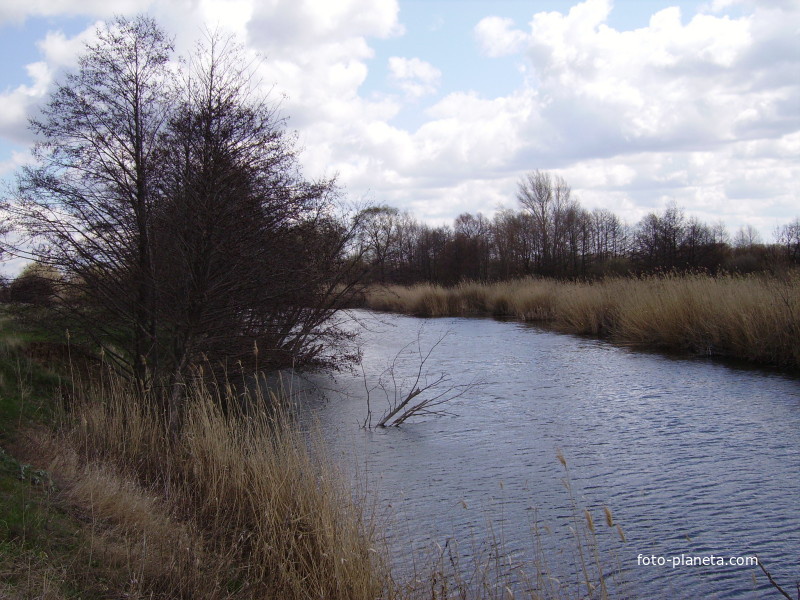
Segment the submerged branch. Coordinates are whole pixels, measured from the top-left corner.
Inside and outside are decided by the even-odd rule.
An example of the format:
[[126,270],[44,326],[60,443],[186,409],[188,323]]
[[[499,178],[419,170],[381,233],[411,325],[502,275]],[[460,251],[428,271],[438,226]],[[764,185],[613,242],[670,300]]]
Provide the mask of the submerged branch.
[[449,413],[439,407],[462,396],[477,386],[482,385],[482,381],[475,380],[462,384],[453,384],[450,376],[445,373],[431,374],[427,366],[434,351],[449,334],[445,332],[425,351],[422,346],[421,333],[417,335],[416,348],[413,353],[417,358],[417,363],[413,377],[408,378],[398,377],[398,361],[407,352],[412,343],[407,344],[395,355],[390,364],[381,374],[377,384],[370,387],[364,374],[368,413],[363,424],[365,428],[371,427],[371,393],[379,389],[387,399],[389,407],[376,425],[382,428],[400,425],[413,416],[441,416]]

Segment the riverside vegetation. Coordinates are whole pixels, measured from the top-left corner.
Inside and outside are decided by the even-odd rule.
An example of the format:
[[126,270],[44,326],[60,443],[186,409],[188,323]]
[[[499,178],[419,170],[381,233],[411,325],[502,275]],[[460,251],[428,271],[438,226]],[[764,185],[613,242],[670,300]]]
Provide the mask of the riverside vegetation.
[[[194,380],[177,435],[164,414],[142,399],[136,388],[96,363],[70,358],[70,344],[41,341],[36,334],[6,318],[0,348],[3,448],[0,452],[0,596],[11,598],[193,598],[324,598],[328,599],[509,598],[513,588],[517,598],[623,597],[624,584],[614,558],[599,551],[602,536],[622,542],[625,535],[607,508],[600,520],[572,500],[571,555],[575,556],[574,578],[562,581],[551,575],[551,567],[563,572],[564,558],[559,556],[555,565],[542,549],[546,526],[532,522],[532,545],[537,551],[530,561],[515,559],[489,531],[484,549],[466,560],[454,541],[431,549],[424,559],[404,565],[392,565],[390,549],[382,536],[385,522],[363,494],[354,494],[348,477],[338,470],[312,432],[300,431],[285,399],[256,385],[242,396],[229,383]],[[568,485],[567,461],[559,454]],[[49,356],[49,369],[39,361]]]
[[510,317],[529,322],[549,325],[562,332],[606,337],[620,343],[697,355],[721,356],[792,369],[800,367],[800,272],[794,271],[780,277],[764,275],[718,275],[693,274],[611,278],[593,282],[568,282],[531,278],[495,283],[466,282],[450,287],[428,284],[409,286],[372,286],[363,300],[369,308],[428,317],[453,316],[487,316]]
[[[501,545],[461,568],[450,544],[401,579],[390,566],[378,521],[342,475],[277,406],[284,404],[279,395],[248,393],[242,383],[263,368],[338,366],[349,362],[341,347],[350,337],[333,318],[363,279],[367,248],[358,240],[371,213],[342,211],[334,180],[306,180],[301,171],[294,142],[276,105],[259,91],[255,66],[233,40],[209,33],[178,70],[174,68],[172,41],[154,20],[141,16],[102,24],[79,58],[76,71],[66,74],[30,126],[37,135],[36,162],[20,169],[15,187],[2,197],[2,252],[32,261],[3,294],[16,316],[5,320],[0,355],[0,443],[0,596],[15,598],[324,598],[505,597],[516,581],[529,597],[575,597],[587,590],[607,590],[608,567],[582,560],[577,581],[562,585],[549,581],[544,563],[510,569]],[[595,525],[576,510],[576,520],[590,529],[574,543],[592,545]],[[226,378],[234,368],[236,386]]]

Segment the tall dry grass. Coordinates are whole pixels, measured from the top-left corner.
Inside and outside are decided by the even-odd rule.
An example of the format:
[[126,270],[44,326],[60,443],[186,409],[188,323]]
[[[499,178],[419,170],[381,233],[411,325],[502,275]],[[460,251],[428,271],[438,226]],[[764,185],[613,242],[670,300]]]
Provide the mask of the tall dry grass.
[[366,296],[367,306],[371,309],[404,313],[427,317],[489,315],[510,317],[526,321],[546,323],[564,332],[604,336],[619,342],[687,353],[724,356],[795,369],[800,366],[800,273],[794,272],[781,277],[725,275],[715,277],[699,274],[654,276],[642,278],[615,278],[589,283],[528,279],[486,284],[468,282],[449,288],[432,285],[373,287]]
[[346,478],[295,427],[276,399],[251,398],[248,411],[229,387],[218,390],[198,383],[192,387],[179,433],[172,433],[158,412],[141,403],[124,383],[111,379],[73,403],[63,433],[50,441],[54,472],[60,473],[65,495],[97,525],[89,554],[116,573],[124,573],[128,597],[214,599],[225,598],[372,599],[393,591],[372,515],[354,499]]

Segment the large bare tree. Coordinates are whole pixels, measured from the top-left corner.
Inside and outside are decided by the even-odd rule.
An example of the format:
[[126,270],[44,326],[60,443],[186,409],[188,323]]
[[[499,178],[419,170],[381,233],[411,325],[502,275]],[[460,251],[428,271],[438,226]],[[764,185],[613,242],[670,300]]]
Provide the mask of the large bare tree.
[[324,358],[323,351],[342,339],[343,334],[328,323],[358,278],[357,258],[345,259],[345,249],[355,232],[335,212],[338,191],[332,180],[308,181],[301,175],[292,139],[270,100],[259,92],[254,70],[233,39],[209,34],[186,64],[180,90],[181,101],[162,142],[166,153],[160,189],[161,200],[157,218],[157,263],[161,272],[161,319],[172,341],[173,389],[181,383],[187,367],[203,356],[217,364],[226,361],[254,367],[310,364]]
[[153,237],[154,183],[159,165],[159,137],[169,117],[172,85],[168,67],[172,44],[154,21],[143,16],[132,20],[119,18],[97,30],[97,41],[88,45],[79,60],[79,69],[60,84],[31,127],[39,140],[33,152],[38,162],[20,172],[17,199],[7,205],[21,238],[14,250],[65,272],[64,286],[79,286],[80,291],[62,289],[62,307],[75,308],[74,301],[80,301],[82,309],[69,311],[74,326],[107,350],[107,355],[143,385],[147,385],[150,373],[157,371],[156,282],[153,267]]
[[330,320],[358,281],[360,260],[346,255],[358,223],[337,210],[338,190],[332,180],[308,181],[302,176],[293,141],[275,107],[253,78],[256,70],[232,40],[211,33],[175,75],[169,42],[155,21],[142,17],[132,20],[118,19],[98,31],[98,42],[87,47],[78,69],[56,91],[32,129],[42,138],[36,149],[38,164],[21,171],[17,195],[5,205],[26,237],[14,250],[57,268],[64,276],[53,310],[60,327],[67,326],[108,356],[145,391],[163,385],[172,417],[176,414],[186,373],[202,359],[212,366],[241,364],[243,368],[334,363],[343,357],[328,350],[346,336]]

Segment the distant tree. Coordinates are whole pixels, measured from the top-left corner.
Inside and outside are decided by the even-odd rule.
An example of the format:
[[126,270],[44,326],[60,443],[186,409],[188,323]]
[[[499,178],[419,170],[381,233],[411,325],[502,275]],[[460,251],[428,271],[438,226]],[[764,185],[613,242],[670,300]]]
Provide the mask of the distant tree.
[[452,238],[452,231],[446,226],[435,227],[421,226],[417,241],[414,255],[415,269],[420,279],[429,282],[443,282],[446,278],[445,256],[447,252],[447,248]]
[[56,289],[61,281],[61,275],[53,268],[39,263],[32,262],[25,267],[16,278],[11,281],[6,291],[6,299],[10,302],[45,306],[51,304],[56,294]]
[[534,257],[537,251],[536,238],[533,233],[535,229],[532,216],[527,212],[515,212],[509,209],[505,209],[497,212],[492,223],[492,235],[496,268],[495,278],[506,279],[532,274]]
[[562,263],[563,272],[567,276],[573,276],[585,277],[587,273],[587,268],[590,257],[590,252],[592,220],[590,213],[584,209],[576,201],[565,211],[564,226],[564,236],[565,240]]
[[474,215],[467,213],[463,213],[454,220],[452,245],[449,261],[450,280],[455,281],[464,279],[473,280],[486,279],[488,271],[490,222],[480,213]]
[[730,236],[724,223],[721,220],[711,225],[709,229],[711,237],[711,243],[715,244],[728,246],[730,243]]
[[750,249],[758,245],[762,244],[762,239],[760,234],[756,228],[749,224],[748,225],[742,226],[736,233],[733,240],[733,246],[738,249]]
[[714,241],[714,237],[710,228],[695,217],[690,217],[686,221],[680,247],[680,263],[682,268],[691,269],[702,268],[710,271],[714,271],[719,258]]
[[394,258],[395,262],[395,281],[399,283],[412,283],[419,279],[420,275],[418,267],[417,252],[420,237],[422,233],[422,227],[416,219],[408,212],[400,212],[396,224],[396,234]]
[[681,249],[686,231],[686,221],[683,211],[675,204],[670,204],[661,215],[651,213],[645,216],[637,225],[634,236],[634,255],[640,267],[646,270],[655,269],[666,269],[670,270],[684,266],[681,261]]
[[377,280],[384,284],[387,280],[387,274],[391,269],[394,256],[397,252],[400,233],[399,229],[401,220],[400,211],[396,208],[384,205],[380,206],[373,206],[363,209],[358,216],[359,221],[358,236],[363,253],[372,266]]
[[779,228],[776,233],[777,242],[785,250],[785,256],[788,260],[796,263],[800,263],[800,218],[796,218],[795,220]]
[[571,188],[563,178],[537,169],[523,176],[518,184],[517,199],[521,206],[531,214],[534,230],[534,259],[539,273],[550,275],[555,274],[557,264],[564,261],[568,253],[568,225],[570,212],[576,210],[576,204],[572,197]]
[[623,256],[627,250],[627,234],[626,227],[616,214],[607,209],[597,208],[592,211],[592,238],[591,251],[600,263]]

